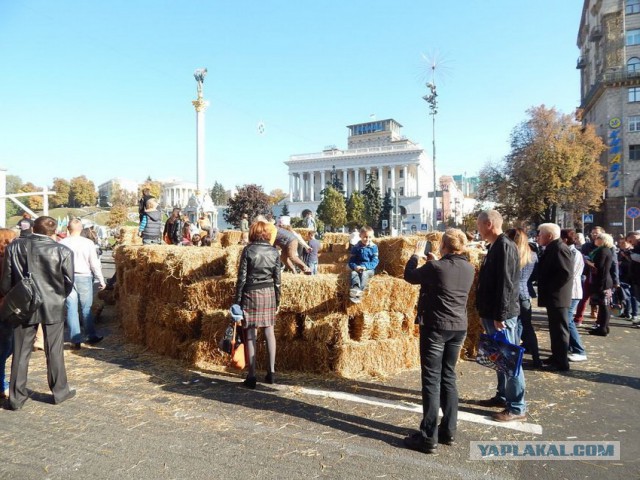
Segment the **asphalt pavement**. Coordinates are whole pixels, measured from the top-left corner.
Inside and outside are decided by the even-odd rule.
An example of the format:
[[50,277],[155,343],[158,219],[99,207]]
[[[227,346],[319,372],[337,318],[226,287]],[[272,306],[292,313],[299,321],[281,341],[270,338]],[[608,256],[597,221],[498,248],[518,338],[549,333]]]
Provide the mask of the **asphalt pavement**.
[[[640,478],[640,405],[638,369],[640,331],[624,320],[614,319],[608,338],[584,336],[589,361],[572,364],[571,371],[559,374],[526,369],[528,420],[522,424],[503,425],[490,421],[487,415],[497,410],[478,406],[475,401],[494,395],[495,373],[468,360],[459,363],[460,417],[456,446],[442,446],[435,456],[404,449],[401,439],[418,426],[421,417],[419,371],[415,369],[393,377],[355,380],[278,371],[278,385],[259,384],[254,392],[240,386],[242,378],[236,371],[196,371],[175,360],[167,359],[124,341],[114,307],[106,307],[98,325],[106,339],[94,347],[64,351],[69,380],[78,396],[60,405],[53,405],[46,379],[44,352],[33,353],[29,375],[30,399],[20,412],[1,410],[0,479],[206,479],[229,478],[376,478],[519,479]],[[470,460],[470,441],[620,441],[621,460],[520,461]],[[544,355],[550,352],[544,311],[535,309],[534,320]],[[109,276],[110,258],[102,258]]]

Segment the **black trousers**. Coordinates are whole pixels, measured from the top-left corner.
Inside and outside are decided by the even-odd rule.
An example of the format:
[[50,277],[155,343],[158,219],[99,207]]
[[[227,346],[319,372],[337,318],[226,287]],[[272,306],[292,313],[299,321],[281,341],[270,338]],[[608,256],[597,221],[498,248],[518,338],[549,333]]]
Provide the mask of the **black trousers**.
[[568,307],[547,307],[547,312],[552,356],[554,363],[558,368],[565,369],[569,369],[568,352],[570,337],[568,323]]
[[[17,326],[13,331],[14,349],[11,370],[9,402],[11,407],[16,409],[22,407],[28,397],[27,382],[29,361],[32,353],[37,329],[37,325]],[[47,363],[47,372],[48,384],[55,402],[64,400],[69,394],[64,357],[64,322],[48,325],[43,323],[44,346]]]
[[[437,446],[439,429],[443,435],[454,436],[457,428],[458,395],[457,391],[455,367],[457,363],[462,345],[466,336],[466,331],[437,331],[425,326],[420,326],[420,348],[422,381],[423,419],[420,426],[420,430],[425,443],[430,446]],[[443,418],[438,429],[438,417],[439,407],[443,412]]]

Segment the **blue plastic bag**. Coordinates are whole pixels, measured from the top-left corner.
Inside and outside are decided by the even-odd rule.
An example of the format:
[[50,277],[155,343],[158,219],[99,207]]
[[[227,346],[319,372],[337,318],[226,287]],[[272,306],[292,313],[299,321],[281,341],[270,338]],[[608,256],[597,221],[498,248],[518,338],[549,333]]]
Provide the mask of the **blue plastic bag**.
[[476,358],[476,362],[483,366],[487,367],[513,377],[518,375],[521,367],[524,352],[525,348],[510,343],[504,331],[498,331],[492,335],[481,334],[478,347],[478,353]]

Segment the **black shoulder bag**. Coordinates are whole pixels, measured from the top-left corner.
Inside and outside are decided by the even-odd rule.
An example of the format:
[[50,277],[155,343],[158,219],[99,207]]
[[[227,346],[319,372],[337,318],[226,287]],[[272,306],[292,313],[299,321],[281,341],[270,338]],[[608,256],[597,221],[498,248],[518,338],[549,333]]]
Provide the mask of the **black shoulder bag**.
[[0,308],[0,320],[15,327],[29,320],[37,310],[43,303],[42,295],[38,289],[29,270],[30,252],[32,248],[32,244],[29,240],[26,249],[26,272],[24,272],[23,278],[13,286],[3,299]]

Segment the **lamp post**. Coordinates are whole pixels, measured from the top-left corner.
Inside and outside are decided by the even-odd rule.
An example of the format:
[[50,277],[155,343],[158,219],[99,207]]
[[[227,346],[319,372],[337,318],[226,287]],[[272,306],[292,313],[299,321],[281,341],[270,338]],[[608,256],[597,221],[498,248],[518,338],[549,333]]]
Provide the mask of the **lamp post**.
[[433,230],[436,231],[437,219],[437,202],[436,165],[436,154],[435,131],[435,119],[437,112],[437,92],[435,82],[435,80],[426,84],[431,93],[422,97],[429,105],[430,114],[432,117],[432,154],[433,176]]

